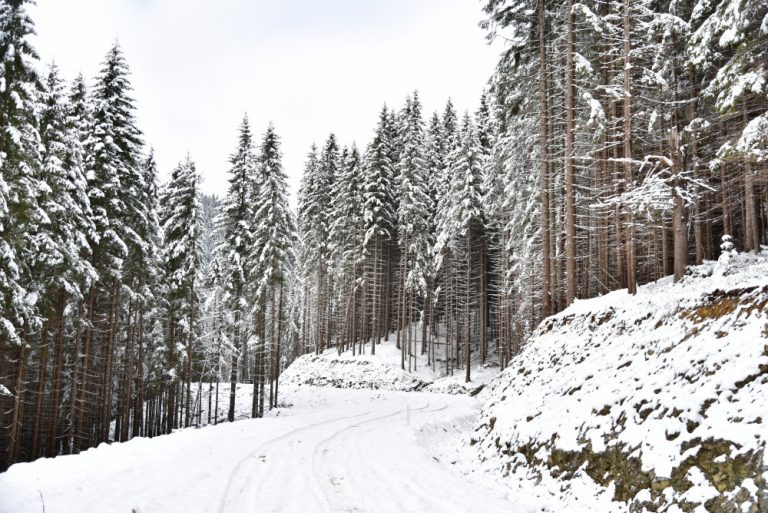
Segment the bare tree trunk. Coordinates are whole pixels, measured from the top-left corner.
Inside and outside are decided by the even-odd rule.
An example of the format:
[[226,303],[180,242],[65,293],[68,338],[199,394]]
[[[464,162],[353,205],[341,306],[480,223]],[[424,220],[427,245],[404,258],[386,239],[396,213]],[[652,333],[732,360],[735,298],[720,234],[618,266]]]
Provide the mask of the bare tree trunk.
[[479,246],[479,299],[478,303],[479,315],[479,345],[481,364],[485,364],[487,355],[487,296],[486,286],[485,243],[484,238],[481,234]]
[[[631,129],[631,69],[630,52],[631,48],[630,33],[630,0],[624,0],[623,27],[624,49],[624,70],[623,74],[624,86],[623,111],[624,121],[624,135],[623,139],[624,155],[624,171],[625,185],[628,191],[632,188],[633,184],[632,172]],[[629,293],[634,295],[637,291],[636,269],[635,231],[633,214],[630,210],[627,214],[626,238],[627,280],[627,288]]]
[[235,304],[237,305],[234,314],[233,343],[233,348],[231,360],[230,379],[230,391],[229,402],[228,421],[233,423],[235,414],[236,387],[237,381],[237,375],[238,361],[240,346],[240,317],[241,315],[239,303],[240,299],[240,291],[238,286],[235,296]]
[[546,317],[552,314],[552,293],[550,244],[551,230],[549,222],[550,199],[549,194],[550,189],[549,178],[548,128],[549,124],[548,115],[548,93],[546,40],[547,30],[547,24],[544,0],[538,0],[539,47],[540,59],[539,82],[540,118],[540,143],[541,175],[540,180],[541,210],[542,256],[542,317]]
[[262,297],[262,315],[260,348],[258,362],[259,399],[257,416],[260,418],[263,417],[265,396],[265,367],[267,354],[266,353],[267,321],[267,304],[266,293]]
[[467,231],[467,250],[466,263],[467,267],[466,274],[466,293],[465,316],[465,357],[466,369],[465,380],[468,384],[471,380],[471,349],[470,345],[471,333],[470,311],[471,305],[472,275],[471,277],[472,265],[472,231],[471,227]]
[[256,315],[256,319],[254,323],[254,333],[258,335],[259,339],[254,354],[252,380],[252,407],[251,418],[258,418],[259,405],[258,401],[259,397],[259,362],[262,355],[261,347],[263,347],[264,342],[262,338],[261,338],[264,334],[262,327],[266,321],[266,313],[261,309],[262,305],[262,300],[258,300],[260,310]]
[[138,369],[136,377],[136,397],[133,426],[133,436],[144,436],[143,428],[144,404],[145,399],[144,378],[144,303],[143,299],[139,305],[138,312]]
[[[758,254],[761,248],[760,233],[754,186],[754,171],[752,162],[747,159],[745,163],[744,180],[744,239],[745,237],[744,249],[748,251],[753,251]],[[748,122],[748,118],[746,100],[742,104],[743,119],[745,126]]]
[[77,372],[79,361],[82,368],[82,358],[80,354],[81,348],[81,328],[83,312],[83,298],[78,300],[77,315],[75,321],[75,332],[74,339],[75,345],[72,360],[70,378],[69,420],[67,434],[69,454],[73,454],[75,449],[76,425],[78,410],[77,398],[79,393]]
[[17,367],[13,406],[11,417],[8,451],[6,458],[7,466],[9,466],[18,460],[21,448],[21,441],[25,388],[26,383],[25,378],[27,367],[28,354],[25,329],[25,339],[19,349],[19,353],[16,367]]
[[67,293],[63,288],[59,288],[58,301],[56,312],[57,329],[55,341],[53,379],[51,405],[49,420],[51,424],[47,446],[46,456],[53,457],[58,453],[57,448],[59,433],[59,429],[61,393],[63,388],[63,382],[62,378],[64,363],[65,337],[64,333],[65,323],[65,310]]
[[192,364],[193,356],[193,347],[195,323],[195,313],[196,307],[194,278],[190,287],[190,320],[188,337],[187,342],[187,357],[185,375],[186,373],[186,398],[184,427],[190,427],[191,386],[193,366]]
[[119,295],[120,284],[114,284],[110,295],[111,299],[110,310],[108,325],[109,325],[104,384],[103,407],[103,412],[100,441],[105,442],[109,440],[109,436],[111,415],[111,409],[113,397],[113,386],[112,386],[114,367],[114,357],[116,342]]
[[[274,390],[274,406],[277,407],[278,399],[279,378],[281,373],[281,359],[282,343],[283,321],[284,297],[284,285],[281,281],[280,287],[280,291],[278,304],[277,321],[276,361],[276,366]],[[354,338],[352,342],[354,348]]]
[[82,447],[82,443],[85,433],[86,409],[90,409],[87,400],[87,394],[89,393],[91,385],[91,363],[92,343],[94,328],[96,304],[96,287],[92,286],[89,292],[88,321],[85,337],[85,345],[83,357],[81,380],[80,397],[80,406],[78,414],[75,443],[75,452],[79,452]]
[[673,199],[674,269],[674,281],[678,282],[684,277],[687,264],[688,251],[687,230],[685,219],[685,209],[684,200],[678,191],[684,186],[679,177],[683,170],[682,168],[683,164],[681,152],[680,137],[676,127],[672,127],[670,134],[670,150],[672,154],[673,164],[673,172],[676,177],[673,184],[674,195]]
[[574,97],[575,93],[574,76],[574,29],[573,0],[567,0],[567,30],[566,73],[567,77],[566,92],[566,126],[565,149],[565,215],[566,235],[565,239],[566,261],[566,306],[570,305],[576,297],[576,268],[575,264],[576,256],[574,169]]

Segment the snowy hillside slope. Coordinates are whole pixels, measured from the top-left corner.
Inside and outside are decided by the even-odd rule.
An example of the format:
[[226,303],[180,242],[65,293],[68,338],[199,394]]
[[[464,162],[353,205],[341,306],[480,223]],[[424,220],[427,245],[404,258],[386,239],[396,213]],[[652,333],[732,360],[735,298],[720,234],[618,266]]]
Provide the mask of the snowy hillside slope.
[[592,300],[578,301],[564,312],[543,321],[525,348],[483,394],[489,398],[465,448],[482,471],[497,476],[523,496],[554,511],[583,512],[768,512],[766,444],[768,429],[768,253],[758,255],[739,255],[725,271],[716,262],[693,268],[681,284],[673,284],[671,277],[642,287],[634,297],[620,290]]
[[349,351],[340,354],[334,349],[327,350],[320,355],[310,354],[300,357],[291,364],[280,377],[280,384],[288,386],[313,386],[358,389],[368,389],[398,391],[421,391],[454,394],[474,394],[499,373],[498,364],[489,363],[485,367],[476,362],[472,369],[472,382],[465,383],[464,370],[456,370],[453,375],[445,375],[444,362],[438,361],[438,365],[434,369],[428,365],[426,355],[419,355],[411,361],[416,365],[410,372],[402,370],[400,350],[396,348],[395,341],[389,340],[377,345],[375,355],[368,354],[354,355]]

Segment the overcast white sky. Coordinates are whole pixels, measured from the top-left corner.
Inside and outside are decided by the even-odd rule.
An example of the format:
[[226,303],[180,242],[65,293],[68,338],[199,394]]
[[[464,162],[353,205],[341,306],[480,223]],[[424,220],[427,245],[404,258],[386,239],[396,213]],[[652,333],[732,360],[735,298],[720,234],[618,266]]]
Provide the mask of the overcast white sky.
[[407,94],[418,88],[427,114],[442,109],[449,95],[459,110],[474,110],[482,90],[496,63],[498,51],[488,46],[477,24],[482,14],[478,0],[39,0],[31,10],[39,34],[35,45],[44,63],[55,60],[69,80],[80,71],[92,78],[114,40],[118,37],[131,69],[138,122],[148,144],[153,145],[163,178],[189,152],[202,174],[204,191],[224,195],[227,187],[228,158],[236,146],[238,124],[247,111],[255,134],[259,137],[271,119],[283,141],[284,164],[293,192],[297,189],[306,155],[313,141],[320,145],[333,131],[345,145],[355,141],[362,150],[369,141],[382,103],[399,107]]

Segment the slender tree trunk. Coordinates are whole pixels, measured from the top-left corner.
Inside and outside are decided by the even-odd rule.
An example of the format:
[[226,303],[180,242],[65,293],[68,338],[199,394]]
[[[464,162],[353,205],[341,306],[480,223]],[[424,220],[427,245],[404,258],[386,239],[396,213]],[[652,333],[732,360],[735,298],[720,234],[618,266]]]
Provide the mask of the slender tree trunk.
[[240,291],[238,286],[235,296],[235,300],[236,308],[234,314],[233,341],[233,346],[230,376],[230,393],[229,402],[228,421],[233,423],[235,414],[236,387],[237,381],[238,354],[240,347]]
[[80,381],[81,385],[80,392],[80,404],[76,432],[77,436],[75,440],[75,452],[79,452],[82,447],[82,443],[85,438],[86,408],[90,411],[90,406],[87,400],[87,396],[91,387],[91,362],[92,344],[96,312],[96,286],[91,286],[89,294],[88,319],[88,325],[86,328],[84,353],[82,358],[83,362],[81,366],[82,372]]
[[[279,378],[281,373],[281,359],[283,324],[284,294],[284,285],[281,281],[280,287],[277,323],[276,359],[276,369],[274,383],[274,406],[277,407],[278,399]],[[354,348],[354,338],[352,343]]]
[[75,345],[72,360],[70,375],[70,389],[69,414],[67,430],[68,448],[69,454],[73,454],[75,449],[76,425],[76,421],[78,410],[77,398],[79,393],[77,372],[78,368],[78,362],[80,362],[79,366],[82,367],[81,342],[81,328],[83,313],[83,299],[78,299],[78,307],[75,322],[75,330],[74,341]]
[[[625,186],[629,191],[633,186],[632,170],[631,131],[631,69],[630,52],[631,48],[630,29],[630,0],[624,0],[623,26],[624,50],[624,69],[623,73],[624,89],[623,107],[624,125],[623,147],[624,151],[624,170]],[[633,214],[630,210],[627,214],[626,238],[627,278],[627,288],[629,293],[634,295],[637,291],[636,269],[635,231]]]
[[[761,249],[760,232],[760,228],[757,211],[755,190],[754,185],[754,167],[751,161],[747,159],[745,163],[744,180],[744,237],[745,241],[744,246],[745,250],[759,253]],[[748,123],[748,117],[746,100],[742,104],[743,121],[745,125]]]
[[14,390],[14,397],[10,428],[8,451],[6,458],[7,467],[19,460],[21,445],[24,400],[25,392],[25,378],[27,366],[28,352],[25,332],[25,339],[20,347],[17,362],[16,380]]
[[685,219],[685,208],[684,201],[679,191],[683,186],[683,182],[678,178],[683,171],[683,164],[681,152],[680,137],[676,127],[672,127],[670,134],[670,150],[672,154],[673,162],[673,172],[676,177],[673,184],[674,193],[673,200],[674,268],[674,281],[678,282],[684,277],[687,264],[688,251],[687,230]]
[[485,257],[485,243],[481,235],[479,247],[479,299],[478,303],[479,317],[479,345],[481,364],[486,364],[487,348],[487,310],[486,272]]
[[566,261],[566,306],[570,305],[576,297],[576,265],[575,202],[574,179],[574,97],[575,93],[574,74],[574,27],[573,0],[567,0],[567,35],[566,68],[567,81],[566,88],[566,127],[565,150],[565,215],[566,235],[565,239]]
[[[133,432],[133,436],[144,436],[143,426],[144,404],[145,399],[144,378],[144,303],[143,299],[138,306],[138,361],[136,379],[136,399],[134,411]],[[142,279],[142,289],[144,284]]]
[[[256,346],[256,350],[253,355],[253,377],[251,403],[251,418],[254,419],[259,416],[259,361],[262,357],[264,344],[264,339],[260,338],[265,334],[261,327],[267,322],[267,313],[262,309],[256,316],[256,323],[254,321],[253,332],[258,334],[260,339]],[[259,308],[262,308],[262,301],[259,299]]]
[[58,301],[56,311],[56,320],[57,330],[55,339],[54,360],[54,370],[51,403],[51,408],[49,416],[49,420],[51,424],[47,446],[46,457],[54,457],[58,452],[57,447],[59,435],[59,425],[61,406],[61,396],[63,388],[63,384],[62,375],[63,375],[65,342],[65,311],[67,295],[65,289],[60,287],[58,295]]
[[540,124],[540,153],[541,165],[540,176],[542,252],[542,318],[553,314],[552,304],[551,257],[550,252],[551,238],[551,230],[549,222],[550,201],[548,140],[549,136],[548,131],[549,122],[548,117],[548,91],[546,39],[547,35],[547,24],[544,0],[538,0],[539,50],[540,57],[539,78]]
[[265,367],[267,354],[266,353],[267,321],[266,311],[267,313],[266,293],[262,297],[262,309],[261,340],[261,349],[259,353],[259,370],[258,374],[259,388],[259,407],[258,416],[259,418],[263,417],[265,396]]
[[472,238],[473,232],[471,226],[467,231],[467,252],[466,263],[467,267],[466,274],[466,293],[465,316],[465,349],[466,369],[465,380],[468,384],[471,380],[471,349],[470,345],[471,335],[471,324],[470,320],[472,281]]
[[101,437],[100,441],[105,442],[109,440],[109,436],[111,415],[111,409],[113,397],[113,385],[114,357],[116,342],[119,295],[119,284],[114,284],[110,295],[111,299],[109,322],[108,343],[106,361],[104,384],[104,395],[103,412],[101,432]]

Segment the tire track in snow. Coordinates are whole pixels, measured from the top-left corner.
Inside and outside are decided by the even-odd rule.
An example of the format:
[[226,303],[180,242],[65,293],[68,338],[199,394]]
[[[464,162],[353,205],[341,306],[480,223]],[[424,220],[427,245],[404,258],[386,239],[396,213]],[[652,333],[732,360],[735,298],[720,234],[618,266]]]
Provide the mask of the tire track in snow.
[[248,484],[252,481],[251,478],[258,468],[252,468],[245,472],[247,466],[257,462],[262,464],[264,460],[260,457],[267,447],[291,438],[302,432],[309,431],[337,422],[363,417],[369,415],[369,411],[354,415],[337,417],[320,422],[294,429],[282,435],[273,438],[265,442],[249,453],[236,464],[231,473],[219,507],[219,513],[235,513],[241,511],[253,512],[253,504],[240,505],[241,499],[247,490]]
[[[321,473],[319,469],[318,459],[326,459],[327,450],[323,451],[321,449],[340,437],[340,436],[353,430],[392,419],[403,414],[424,410],[430,406],[428,402],[424,406],[412,409],[408,408],[399,408],[395,412],[351,425],[337,431],[317,444],[313,452],[312,463],[313,477],[315,481],[319,486],[324,496],[325,501],[330,510],[334,512],[334,506],[331,502],[335,495],[328,492],[328,485],[335,491],[338,484],[333,482],[333,477],[326,472],[325,474]],[[361,511],[354,505],[344,511]],[[341,457],[341,453],[336,453],[333,455],[337,458]]]
[[[341,440],[342,444],[347,445],[346,450],[342,450],[341,443],[332,452],[333,458],[326,457],[331,451],[322,448],[334,443],[343,435],[358,428],[376,427],[394,420],[402,415],[406,415],[406,422],[410,423],[410,414],[422,414],[438,412],[447,409],[447,404],[437,408],[427,409],[431,403],[427,403],[423,406],[414,408],[408,407],[400,409],[396,412],[352,425],[338,431],[318,444],[313,457],[313,473],[323,492],[327,504],[332,511],[350,512],[348,513],[375,511],[376,504],[367,504],[366,508],[361,508],[361,504],[370,502],[359,491],[366,490],[365,485],[361,483],[353,488],[359,492],[354,495],[345,490],[350,488],[348,476],[355,474],[356,478],[363,475],[365,470],[369,469],[375,473],[368,481],[378,485],[388,477],[377,470],[375,465],[371,467],[364,457],[367,452],[367,446],[360,446],[361,438],[354,433],[350,436]],[[357,472],[349,472],[349,464],[343,473],[333,471],[333,463],[340,461],[342,453],[348,455],[347,464],[353,461],[357,463]],[[389,501],[398,503],[398,511],[422,511],[421,509],[411,510],[405,510],[397,493],[389,496]],[[338,504],[338,500],[344,500],[346,505]]]
[[[350,513],[416,513],[464,513],[469,511],[498,512],[510,513],[516,511],[513,505],[500,493],[468,480],[447,468],[429,455],[417,441],[412,427],[405,423],[398,424],[399,415],[391,415],[376,422],[361,422],[358,429],[345,429],[324,441],[325,449],[318,452],[315,471],[322,486],[330,511]],[[449,409],[447,403],[438,408],[410,411],[419,417]]]

